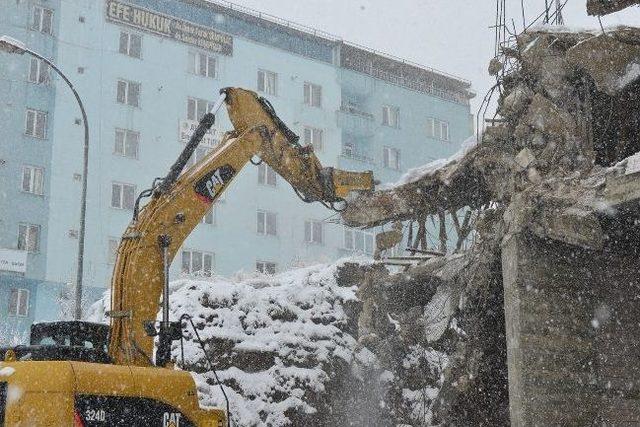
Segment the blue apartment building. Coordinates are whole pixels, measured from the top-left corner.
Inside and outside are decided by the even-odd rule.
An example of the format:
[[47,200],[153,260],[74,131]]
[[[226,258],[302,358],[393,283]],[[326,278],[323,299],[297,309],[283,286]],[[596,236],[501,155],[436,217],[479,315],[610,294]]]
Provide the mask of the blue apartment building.
[[[300,136],[303,144],[312,144],[324,164],[351,170],[373,170],[377,180],[392,183],[410,168],[453,154],[473,132],[469,101],[473,94],[468,81],[360,46],[330,35],[229,3],[195,0],[0,0],[0,35],[12,36],[57,64],[73,82],[86,105],[90,128],[87,225],[84,280],[88,305],[108,288],[119,238],[131,219],[134,198],[158,176],[163,176],[182,149],[195,124],[224,87],[237,86],[255,90],[268,98],[283,121]],[[75,276],[82,177],[82,148],[83,128],[77,104],[67,86],[42,63],[28,56],[0,52],[0,326],[0,337],[23,332],[32,321],[55,320],[64,315]],[[353,253],[373,253],[373,231],[350,230],[340,224],[335,213],[321,206],[301,203],[288,184],[267,167],[248,165],[190,237],[172,264],[172,275],[199,273],[229,275],[241,270],[270,273],[318,261],[329,261]],[[224,113],[195,155],[196,160],[209,151],[232,126]]]

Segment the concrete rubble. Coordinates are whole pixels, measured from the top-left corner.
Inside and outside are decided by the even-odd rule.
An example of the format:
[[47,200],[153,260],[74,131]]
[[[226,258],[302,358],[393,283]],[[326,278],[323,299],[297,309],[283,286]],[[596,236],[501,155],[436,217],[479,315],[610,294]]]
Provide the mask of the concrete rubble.
[[619,11],[626,8],[631,6],[640,4],[640,0],[587,0],[587,10],[588,14],[593,15],[604,15]]
[[[430,216],[456,215],[461,211],[477,212],[471,248],[442,257],[431,258],[394,275],[380,269],[368,273],[358,293],[364,305],[359,318],[359,338],[397,378],[388,396],[398,420],[410,425],[551,425],[640,423],[640,375],[634,367],[640,354],[637,335],[640,312],[624,298],[640,298],[639,265],[632,260],[640,253],[640,160],[640,28],[622,27],[605,32],[570,32],[563,28],[543,28],[518,35],[516,46],[504,52],[517,66],[497,73],[501,80],[498,110],[477,146],[446,164],[351,201],[342,218],[349,226],[368,227],[400,221],[423,222]],[[417,351],[437,352],[446,364],[430,363],[431,375],[403,370],[402,361]],[[417,412],[406,397],[421,395],[422,410]]]

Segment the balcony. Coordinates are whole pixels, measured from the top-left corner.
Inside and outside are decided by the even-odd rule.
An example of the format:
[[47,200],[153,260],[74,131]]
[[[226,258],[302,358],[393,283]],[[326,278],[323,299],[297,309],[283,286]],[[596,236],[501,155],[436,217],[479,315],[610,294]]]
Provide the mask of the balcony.
[[337,112],[337,123],[340,128],[351,134],[359,136],[373,136],[375,124],[375,117],[370,113],[362,109],[355,104],[348,102],[343,102],[340,108]]
[[357,150],[349,144],[345,144],[342,149],[339,160],[339,167],[350,170],[369,170],[375,167],[375,160],[364,151]]

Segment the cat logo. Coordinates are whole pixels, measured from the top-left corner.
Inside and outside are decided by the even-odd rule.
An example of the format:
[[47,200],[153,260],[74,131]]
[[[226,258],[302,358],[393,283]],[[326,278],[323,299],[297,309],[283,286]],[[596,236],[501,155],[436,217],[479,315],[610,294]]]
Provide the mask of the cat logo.
[[231,165],[224,165],[212,171],[206,175],[195,184],[195,191],[198,197],[206,203],[211,203],[225,186],[235,175],[235,171]]
[[180,421],[182,414],[178,413],[169,413],[165,412],[163,415],[163,427],[180,427]]

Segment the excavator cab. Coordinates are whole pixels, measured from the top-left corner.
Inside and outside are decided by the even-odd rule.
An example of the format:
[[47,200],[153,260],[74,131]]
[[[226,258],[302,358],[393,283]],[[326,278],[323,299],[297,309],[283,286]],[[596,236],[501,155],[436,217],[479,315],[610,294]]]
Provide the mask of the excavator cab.
[[7,351],[15,360],[48,361],[63,361],[61,360],[101,363],[106,364],[113,362],[108,353],[108,343],[109,325],[80,321],[61,321],[32,324],[30,332],[30,345],[23,345],[6,348],[0,348],[0,354],[6,358]]

